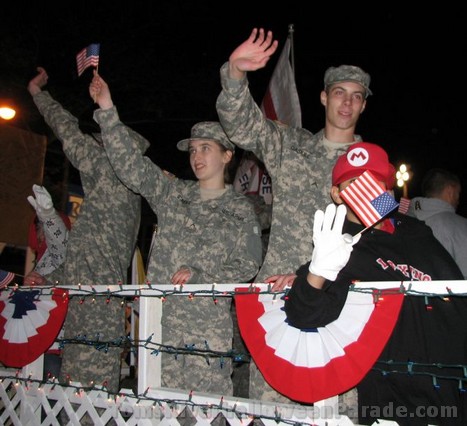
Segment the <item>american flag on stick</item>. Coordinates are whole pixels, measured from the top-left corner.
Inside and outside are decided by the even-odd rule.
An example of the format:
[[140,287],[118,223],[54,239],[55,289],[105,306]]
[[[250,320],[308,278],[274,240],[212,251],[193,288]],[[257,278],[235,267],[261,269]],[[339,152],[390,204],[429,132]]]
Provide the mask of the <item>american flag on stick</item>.
[[399,206],[398,211],[403,214],[407,214],[408,211],[410,206],[410,199],[403,197],[401,197],[399,201]]
[[76,56],[78,77],[84,72],[84,70],[90,66],[98,67],[99,59],[100,47],[100,43],[94,43],[82,49]]
[[399,206],[396,200],[384,190],[370,171],[365,171],[361,176],[340,192],[340,195],[359,218],[366,227],[370,227],[380,220],[390,212]]

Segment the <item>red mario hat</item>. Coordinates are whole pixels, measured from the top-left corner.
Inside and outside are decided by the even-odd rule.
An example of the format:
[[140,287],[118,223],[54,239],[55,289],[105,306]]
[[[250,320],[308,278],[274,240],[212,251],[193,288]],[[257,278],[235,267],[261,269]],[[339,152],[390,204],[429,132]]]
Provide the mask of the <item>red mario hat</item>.
[[333,169],[332,176],[332,184],[337,185],[342,182],[359,176],[369,169],[377,179],[386,183],[387,190],[394,188],[396,169],[389,161],[388,155],[384,149],[378,145],[366,142],[359,142],[349,146],[346,153],[339,157]]

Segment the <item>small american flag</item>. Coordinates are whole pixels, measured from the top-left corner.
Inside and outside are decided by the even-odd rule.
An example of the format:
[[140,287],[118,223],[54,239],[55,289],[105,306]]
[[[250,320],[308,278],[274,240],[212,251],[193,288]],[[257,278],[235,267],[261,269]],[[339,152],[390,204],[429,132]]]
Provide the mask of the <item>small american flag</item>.
[[77,71],[79,76],[83,73],[85,69],[91,66],[97,67],[99,62],[100,43],[95,43],[88,46],[84,48],[78,53],[76,57],[77,63]]
[[408,210],[410,206],[410,199],[403,197],[401,197],[399,201],[399,205],[398,212],[402,213],[403,214],[407,214]]
[[366,227],[372,226],[390,212],[398,207],[399,203],[390,195],[384,190],[375,178],[369,171],[365,171],[362,175],[341,192],[340,195],[352,209]]
[[11,272],[0,269],[0,289],[1,289],[5,287],[14,279],[15,276],[16,275]]

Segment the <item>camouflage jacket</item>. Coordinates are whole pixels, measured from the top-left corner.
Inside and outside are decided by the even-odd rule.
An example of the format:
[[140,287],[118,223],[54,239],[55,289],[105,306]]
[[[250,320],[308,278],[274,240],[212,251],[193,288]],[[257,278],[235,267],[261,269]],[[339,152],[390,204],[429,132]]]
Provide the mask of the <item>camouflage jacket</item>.
[[[47,276],[52,281],[58,281],[64,284],[116,284],[120,281],[126,283],[127,274],[136,242],[141,218],[141,197],[125,187],[119,180],[113,171],[102,145],[92,136],[84,133],[80,130],[77,119],[52,98],[48,92],[43,91],[33,97],[34,101],[43,117],[63,146],[64,153],[75,168],[79,170],[84,196],[77,219],[71,229],[67,246],[66,260],[58,269]],[[146,141],[141,141],[141,146],[144,151],[150,144]]]
[[[228,78],[228,62],[221,67],[221,76],[222,90],[217,100],[216,106],[220,121],[231,140],[238,146],[254,153],[264,164],[272,180],[273,203],[272,221],[267,253],[256,281],[260,282],[271,275],[293,273],[311,258],[312,248],[312,235],[314,214],[317,209],[323,209],[332,201],[330,195],[332,169],[338,156],[345,152],[346,144],[342,149],[330,150],[323,145],[324,129],[314,134],[302,128],[293,128],[265,118],[249,91],[247,78],[240,81]],[[355,141],[362,139],[355,134]]]
[[261,260],[261,250],[260,227],[252,205],[245,196],[236,192],[229,186],[223,195],[215,199],[203,201],[200,194],[199,183],[195,181],[168,177],[151,159],[141,154],[136,148],[134,139],[120,121],[115,107],[108,110],[95,110],[94,119],[100,124],[105,147],[109,158],[122,181],[136,192],[144,196],[157,216],[157,233],[154,237],[148,263],[147,279],[153,283],[169,283],[173,274],[183,266],[189,267],[193,273],[188,283],[224,283],[247,282],[253,278],[258,271]]

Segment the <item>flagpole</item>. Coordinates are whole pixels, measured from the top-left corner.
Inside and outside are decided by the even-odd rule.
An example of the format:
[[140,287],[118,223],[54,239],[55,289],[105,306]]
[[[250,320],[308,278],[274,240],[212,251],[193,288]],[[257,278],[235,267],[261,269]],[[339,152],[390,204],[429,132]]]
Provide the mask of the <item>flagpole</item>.
[[294,45],[293,40],[294,28],[294,24],[289,24],[288,27],[288,36],[290,40],[291,50],[290,59],[291,57],[291,67],[295,78],[295,71],[294,52]]

